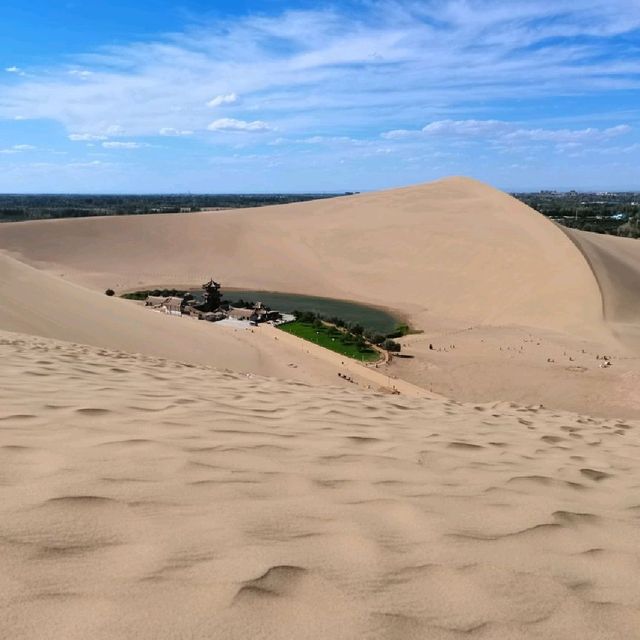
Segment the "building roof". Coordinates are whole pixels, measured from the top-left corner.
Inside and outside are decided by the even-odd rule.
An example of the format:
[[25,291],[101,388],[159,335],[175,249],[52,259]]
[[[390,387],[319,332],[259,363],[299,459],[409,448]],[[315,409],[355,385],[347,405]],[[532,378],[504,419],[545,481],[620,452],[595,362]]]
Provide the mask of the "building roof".
[[179,307],[182,305],[183,299],[179,297],[148,296],[145,301],[145,304],[149,306],[158,306]]
[[254,309],[238,308],[230,308],[228,313],[229,317],[240,319],[247,319],[251,317],[254,313]]

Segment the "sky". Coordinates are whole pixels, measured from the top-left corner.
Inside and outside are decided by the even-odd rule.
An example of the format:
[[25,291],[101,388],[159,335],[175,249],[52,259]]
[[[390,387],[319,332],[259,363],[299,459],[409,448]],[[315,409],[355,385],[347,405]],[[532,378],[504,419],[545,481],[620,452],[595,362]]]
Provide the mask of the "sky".
[[162,0],[4,0],[0,25],[0,193],[230,193],[363,191],[421,183],[451,175],[468,175],[509,191],[546,189],[640,190],[640,0],[346,0],[342,1]]

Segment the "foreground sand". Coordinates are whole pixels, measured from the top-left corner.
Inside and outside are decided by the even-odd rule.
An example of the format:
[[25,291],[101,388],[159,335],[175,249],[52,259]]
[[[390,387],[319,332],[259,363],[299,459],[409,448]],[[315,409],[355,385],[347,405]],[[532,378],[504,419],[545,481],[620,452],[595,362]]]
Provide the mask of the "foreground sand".
[[251,377],[16,334],[0,334],[0,638],[88,638],[339,638],[624,639],[635,638],[640,628],[639,425],[632,422],[598,420],[512,404],[462,405],[447,401],[398,398]]

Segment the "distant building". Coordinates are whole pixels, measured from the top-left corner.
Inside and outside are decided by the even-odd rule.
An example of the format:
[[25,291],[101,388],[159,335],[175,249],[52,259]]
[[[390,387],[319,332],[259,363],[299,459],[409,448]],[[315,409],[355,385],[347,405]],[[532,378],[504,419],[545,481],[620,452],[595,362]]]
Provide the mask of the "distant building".
[[148,296],[144,304],[169,315],[181,316],[184,305],[184,299],[177,297]]
[[255,310],[251,308],[230,308],[228,312],[228,317],[238,320],[249,320],[255,312]]
[[254,308],[230,308],[228,312],[228,317],[240,320],[244,320],[256,324],[272,320],[277,320],[281,319],[281,314],[277,311],[267,310],[261,303],[257,303]]
[[221,306],[220,284],[211,280],[203,286],[204,294],[204,302],[199,303],[192,297],[187,299],[178,297],[148,296],[145,301],[145,305],[151,309],[175,316],[194,315],[200,319],[214,322],[228,318],[257,324],[269,321],[281,321],[283,316],[280,312],[267,309],[260,301],[250,308]]

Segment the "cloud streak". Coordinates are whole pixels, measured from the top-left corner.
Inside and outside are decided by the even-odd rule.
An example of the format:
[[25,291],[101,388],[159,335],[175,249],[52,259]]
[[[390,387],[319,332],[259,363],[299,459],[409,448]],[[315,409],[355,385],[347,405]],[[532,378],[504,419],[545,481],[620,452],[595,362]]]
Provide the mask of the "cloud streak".
[[622,124],[602,129],[592,127],[581,129],[562,129],[524,128],[513,122],[494,120],[443,120],[431,122],[420,129],[412,130],[393,130],[380,134],[384,139],[398,141],[409,141],[448,138],[469,140],[482,139],[490,139],[505,142],[544,142],[562,144],[578,144],[592,142],[604,142],[630,133],[632,129],[628,124]]
[[208,107],[214,108],[226,104],[233,104],[237,102],[238,98],[235,93],[230,93],[223,95],[219,95],[210,100],[206,103]]
[[216,120],[209,124],[207,128],[209,131],[222,132],[263,132],[270,131],[271,127],[266,122],[258,120],[252,121],[247,121],[230,118],[222,118]]
[[138,142],[130,141],[107,141],[102,143],[102,147],[108,149],[137,149],[149,146],[148,144]]
[[16,144],[12,146],[5,148],[0,148],[0,153],[6,155],[11,154],[15,154],[27,151],[35,150],[37,148],[33,145],[27,144]]

